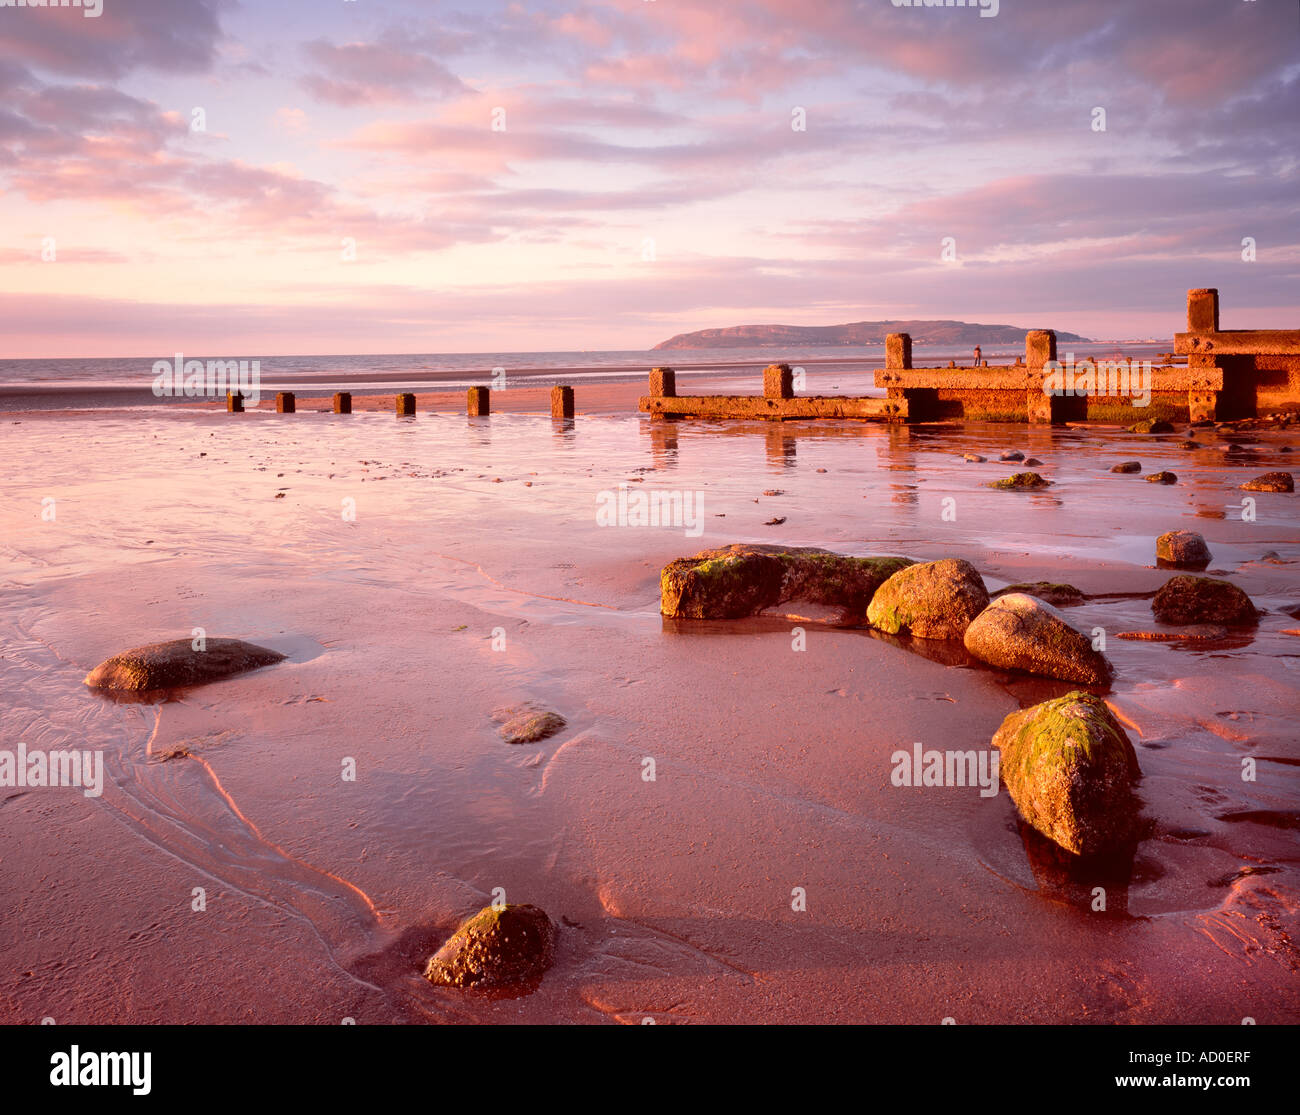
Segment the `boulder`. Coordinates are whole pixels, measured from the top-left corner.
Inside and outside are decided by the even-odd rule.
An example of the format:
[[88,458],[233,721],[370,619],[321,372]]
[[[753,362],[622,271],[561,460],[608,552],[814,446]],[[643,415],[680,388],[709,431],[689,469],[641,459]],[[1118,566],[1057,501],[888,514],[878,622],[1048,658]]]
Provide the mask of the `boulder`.
[[1264,474],[1244,483],[1240,486],[1242,490],[1268,492],[1285,492],[1289,493],[1294,491],[1294,479],[1291,473],[1278,471]]
[[1176,625],[1203,624],[1250,625],[1257,621],[1257,612],[1249,597],[1239,588],[1229,582],[1210,578],[1181,575],[1172,578],[1157,592],[1152,602],[1152,609],[1157,621]]
[[1109,470],[1113,473],[1137,473],[1141,471],[1141,463],[1137,461],[1128,461],[1116,464]]
[[1043,462],[1035,457],[1030,457],[1023,462],[1027,468],[1042,467]]
[[963,559],[944,559],[937,561],[912,565],[894,574],[875,592],[865,615],[870,625],[890,634],[908,633],[922,639],[960,639],[972,620],[988,605],[989,595],[978,571]]
[[1102,699],[1084,692],[1075,692],[1008,715],[991,741],[1000,751],[1000,774],[1023,820],[1070,853],[1085,856],[1118,851],[1134,843],[1138,833],[1138,805],[1131,786],[1140,776],[1136,752],[1122,727]]
[[493,719],[500,725],[499,732],[505,743],[518,744],[537,742],[552,736],[567,726],[567,722],[562,715],[531,702],[520,705],[501,708],[493,712]]
[[1051,486],[1052,482],[1045,479],[1035,472],[1021,472],[1004,479],[992,482],[988,486],[995,489],[1008,490],[1037,490]]
[[1009,462],[1019,462],[1024,460],[1024,453],[1018,450],[1010,450],[1000,453],[999,460]]
[[526,904],[508,904],[500,907],[488,906],[463,923],[452,936],[428,961],[424,975],[431,983],[461,987],[499,987],[523,983],[539,977],[553,962],[558,931],[546,913],[537,906]]
[[965,632],[964,646],[974,657],[996,667],[1092,685],[1105,685],[1110,681],[1112,670],[1106,658],[1092,647],[1090,640],[1071,626],[1055,608],[1032,596],[1020,592],[998,597],[973,620]]
[[204,650],[195,650],[191,639],[181,639],[141,646],[111,657],[100,664],[85,677],[84,684],[93,688],[122,691],[150,691],[202,684],[283,661],[286,656],[276,651],[235,639],[209,637],[204,642]]
[[1146,420],[1128,427],[1129,431],[1141,434],[1158,434],[1175,432],[1172,423],[1165,420]]
[[1080,605],[1085,599],[1085,593],[1070,584],[1040,581],[1038,582],[1017,583],[996,591],[992,596],[996,598],[1012,593],[1021,593],[1038,598],[1057,608]]
[[1212,556],[1202,535],[1193,531],[1180,530],[1167,532],[1158,537],[1156,543],[1156,555],[1158,563],[1164,566],[1180,568],[1203,569],[1210,561]]
[[1150,483],[1157,483],[1169,485],[1177,483],[1177,475],[1169,471],[1160,471],[1146,477],[1146,481]]
[[842,622],[861,623],[873,594],[891,575],[914,563],[906,557],[851,557],[816,548],[782,547],[773,545],[737,544],[673,560],[661,572],[661,611],[664,616],[700,619],[731,619],[750,616],[792,600],[840,608]]
[[984,463],[987,458],[975,453],[965,453],[963,456],[963,460],[970,463]]

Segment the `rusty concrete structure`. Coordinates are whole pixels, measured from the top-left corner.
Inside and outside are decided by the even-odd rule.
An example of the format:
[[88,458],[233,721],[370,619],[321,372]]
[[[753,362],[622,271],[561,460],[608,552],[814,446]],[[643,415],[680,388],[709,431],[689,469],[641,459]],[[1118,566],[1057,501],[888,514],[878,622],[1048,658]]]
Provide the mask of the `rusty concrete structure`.
[[[1011,365],[991,366],[983,358],[973,367],[913,367],[912,337],[904,332],[886,336],[885,367],[874,374],[875,387],[886,389],[886,399],[846,396],[795,397],[789,364],[772,364],[764,370],[762,396],[678,396],[673,369],[657,368],[650,373],[649,394],[639,399],[639,409],[656,417],[763,419],[851,418],[919,422],[961,418],[1059,424],[1092,420],[1138,422],[1151,417],[1171,417],[1196,422],[1235,420],[1286,407],[1300,407],[1300,330],[1220,330],[1217,289],[1188,290],[1188,332],[1175,334],[1175,354],[1161,354],[1170,362],[1152,366],[1140,392],[1117,386],[1133,367],[1122,357],[1087,356],[1074,365],[1059,360],[1055,332],[1037,329],[1026,334],[1024,356]],[[1079,369],[1090,369],[1097,389],[1079,395],[1068,389]]]

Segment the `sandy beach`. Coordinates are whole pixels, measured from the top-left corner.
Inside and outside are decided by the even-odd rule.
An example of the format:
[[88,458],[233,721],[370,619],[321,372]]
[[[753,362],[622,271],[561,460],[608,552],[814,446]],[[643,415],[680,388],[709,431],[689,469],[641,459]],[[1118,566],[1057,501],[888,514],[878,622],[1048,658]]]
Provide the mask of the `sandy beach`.
[[[1300,1020],[1297,861],[1296,617],[1300,531],[1291,494],[1258,494],[1255,521],[1242,520],[1240,482],[1290,465],[1288,431],[1196,431],[1206,447],[1096,428],[655,422],[632,413],[635,384],[581,389],[574,423],[552,422],[543,389],[494,392],[492,419],[466,419],[463,392],[420,394],[416,418],[393,417],[391,396],[355,397],[356,415],[227,413],[189,406],[0,416],[3,736],[35,748],[74,740],[105,753],[104,793],[5,790],[0,796],[5,902],[0,913],[0,1021],[73,1023],[406,1021],[1036,1023],[1293,1023]],[[1089,596],[1065,614],[1080,631],[1152,629],[1150,597],[1170,576],[1154,566],[1155,535],[1178,528],[1202,532],[1214,554],[1208,575],[1230,577],[1263,612],[1257,628],[1206,644],[1107,640],[1117,677],[1106,698],[1138,747],[1146,838],[1106,880],[1107,910],[1090,905],[1096,880],[1062,871],[1018,821],[1006,792],[891,786],[890,754],[913,745],[983,749],[1007,713],[1078,687],[988,668],[951,646],[777,616],[683,624],[659,615],[659,570],[671,559],[740,540],[822,546],[844,553],[967,558],[992,590],[1017,581],[1069,581]],[[531,994],[496,996],[431,986],[420,975],[429,953],[496,892],[546,909],[560,927],[555,965]],[[189,636],[196,627],[282,651],[286,662],[147,704],[110,701],[81,684],[95,663],[129,646]],[[619,488],[700,493],[703,530],[598,526],[599,497]],[[560,712],[567,727],[536,745],[503,744],[491,712],[528,699]],[[1054,487],[1034,494],[987,488],[1017,467],[995,460],[1010,447],[1039,458]],[[1171,487],[1108,471],[1127,459],[1178,473]]]

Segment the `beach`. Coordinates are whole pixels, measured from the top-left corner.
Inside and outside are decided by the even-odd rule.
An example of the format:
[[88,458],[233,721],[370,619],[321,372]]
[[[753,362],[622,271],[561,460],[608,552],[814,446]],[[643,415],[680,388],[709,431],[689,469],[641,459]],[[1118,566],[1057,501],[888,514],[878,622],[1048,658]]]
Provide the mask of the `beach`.
[[[103,751],[105,780],[98,798],[67,787],[0,791],[6,901],[0,915],[0,1019],[8,1023],[355,1022],[890,1023],[1293,1023],[1300,1021],[1297,791],[1295,583],[1300,540],[1293,495],[1260,493],[1244,518],[1242,481],[1290,466],[1291,430],[1196,430],[1202,449],[1111,428],[972,423],[910,426],[849,422],[657,422],[634,412],[644,380],[579,387],[575,421],[552,421],[545,386],[493,391],[491,419],[466,418],[464,390],[418,391],[415,418],[396,418],[391,394],[355,389],[354,415],[325,414],[328,399],[230,416],[212,404],[0,414],[4,738]],[[1007,714],[1079,687],[983,666],[956,646],[825,624],[809,612],[691,623],[660,616],[660,571],[670,560],[736,541],[816,546],[847,554],[967,559],[989,585],[1068,581],[1087,595],[1064,614],[1079,631],[1104,630],[1116,677],[1105,698],[1137,747],[1145,833],[1132,860],[1099,877],[1071,875],[1027,832],[1005,790],[893,785],[891,756],[914,746],[984,750]],[[544,908],[559,927],[555,964],[529,993],[465,993],[421,978],[428,955],[496,893]],[[1262,611],[1257,627],[1203,643],[1120,640],[1118,633],[1152,629],[1151,597],[1171,574],[1155,564],[1155,536],[1179,528],[1203,533],[1214,556],[1206,575],[1230,577]],[[88,670],[126,647],[189,636],[197,628],[284,652],[280,664],[145,703],[110,700],[82,684]],[[695,494],[700,528],[600,525],[601,498],[640,491]],[[538,744],[504,744],[492,712],[527,700],[561,713],[565,729]],[[1022,467],[996,460],[1008,448],[1040,459],[1049,490],[1005,493],[986,486]],[[1123,460],[1140,460],[1142,476],[1110,473]],[[1144,482],[1160,468],[1178,474],[1174,486]]]

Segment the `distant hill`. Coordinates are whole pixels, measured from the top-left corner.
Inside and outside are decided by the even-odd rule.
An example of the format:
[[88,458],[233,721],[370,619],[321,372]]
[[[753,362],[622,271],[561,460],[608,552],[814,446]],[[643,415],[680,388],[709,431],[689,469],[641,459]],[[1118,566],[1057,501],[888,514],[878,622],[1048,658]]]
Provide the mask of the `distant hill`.
[[[1027,329],[1005,325],[992,325],[949,320],[884,320],[825,326],[750,325],[696,331],[677,335],[655,346],[653,350],[783,346],[857,346],[884,343],[888,333],[909,333],[915,345],[1023,344]],[[1088,339],[1069,332],[1057,331],[1057,341],[1085,343]]]

